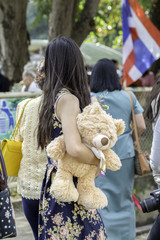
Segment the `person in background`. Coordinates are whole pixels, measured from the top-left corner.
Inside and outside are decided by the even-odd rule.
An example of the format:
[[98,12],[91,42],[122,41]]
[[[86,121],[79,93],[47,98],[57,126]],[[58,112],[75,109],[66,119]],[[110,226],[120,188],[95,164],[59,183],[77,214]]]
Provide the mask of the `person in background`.
[[[44,175],[46,167],[46,163],[47,163],[45,151],[39,149],[38,151],[37,134],[36,136],[37,131],[39,116],[39,107],[42,96],[30,100],[26,106],[22,117],[16,138],[17,141],[22,141],[22,158],[18,175],[17,184],[17,192],[21,195],[22,199],[22,205],[24,213],[32,229],[34,236],[35,240],[39,239],[38,238],[38,221],[39,201],[42,182]],[[36,76],[36,82],[38,86],[42,89],[43,85],[45,81],[44,68],[43,62],[41,62],[38,69]],[[21,112],[24,105],[28,99],[26,99],[18,104],[16,114],[16,120],[18,121]]]
[[[104,222],[110,240],[135,240],[135,216],[134,203],[132,198],[132,194],[134,183],[134,158],[135,154],[134,149],[131,126],[132,116],[131,104],[130,99],[126,91],[122,90],[117,74],[115,66],[111,60],[105,58],[98,61],[93,68],[90,81],[91,94],[97,98],[103,108],[106,104],[109,108],[106,112],[112,115],[113,118],[122,119],[125,123],[125,130],[123,134],[117,138],[118,140],[113,148],[115,152],[119,157],[122,163],[121,169],[115,172],[107,170],[104,178],[98,177],[96,180],[96,186],[100,188],[107,195],[108,201],[108,206],[101,210],[100,213]],[[141,135],[146,128],[143,116],[143,109],[132,91],[130,93],[132,97],[136,121],[139,135]]]
[[9,90],[10,84],[9,79],[0,72],[0,92],[8,92]]
[[23,79],[24,86],[22,87],[21,92],[41,92],[41,90],[37,84],[34,80],[36,76],[36,75],[33,71],[27,70],[26,69],[23,73],[22,77]]
[[147,70],[142,76],[139,80],[141,81],[142,87],[152,87],[154,84],[155,83],[154,74],[152,71]]
[[[77,126],[76,117],[81,110],[91,102],[90,95],[88,88],[87,74],[79,47],[73,40],[67,37],[62,36],[54,39],[47,45],[45,56],[45,68],[46,80],[43,88],[44,94],[42,99],[39,117],[38,136],[38,146],[43,150],[49,142],[55,138],[63,134],[67,153],[71,156],[75,158],[80,162],[95,165],[99,168],[99,159],[95,157],[92,151],[82,143],[80,135]],[[50,239],[74,239],[78,240],[93,239],[106,240],[107,238],[106,231],[101,218],[96,209],[92,210],[87,209],[76,202],[62,202],[55,199],[54,195],[50,193],[51,184],[54,179],[55,173],[57,169],[57,159],[52,160],[48,157],[48,162],[44,179],[43,181],[40,201],[39,224],[39,240]],[[77,180],[75,178],[75,185]]]
[[[152,169],[152,172],[154,180],[157,184],[157,187],[160,188],[160,116],[159,111],[160,109],[159,96],[158,99],[156,97],[156,100],[159,100],[156,103],[156,110],[154,113],[154,114],[156,121],[154,122],[153,135],[152,145],[151,149],[150,160],[150,165]],[[160,212],[157,217],[152,226],[147,238],[147,240],[159,240],[160,234]],[[157,82],[158,83],[157,88],[157,95],[159,95],[158,89],[159,90],[160,90],[159,85],[160,85],[160,81],[159,83]],[[156,93],[156,82],[154,86],[154,90],[151,94]],[[153,119],[153,118],[154,117],[150,118]]]
[[112,60],[113,64],[114,63],[117,73],[117,74],[119,78],[119,81],[121,79],[123,74],[121,70],[119,68],[119,64],[117,60],[113,59]]
[[160,73],[157,73],[155,79],[155,84],[154,84],[150,93],[147,100],[147,104],[145,108],[145,116],[147,120],[151,123],[152,123],[152,126],[153,130],[160,112]]

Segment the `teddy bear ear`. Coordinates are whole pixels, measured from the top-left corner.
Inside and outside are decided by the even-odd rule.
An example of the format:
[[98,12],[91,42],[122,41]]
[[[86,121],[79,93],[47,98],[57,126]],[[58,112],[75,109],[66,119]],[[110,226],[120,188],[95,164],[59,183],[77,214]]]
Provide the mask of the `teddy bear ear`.
[[97,102],[95,102],[90,105],[91,106],[90,113],[93,114],[97,113],[102,111],[102,109],[99,103]]
[[123,134],[125,127],[125,122],[121,119],[114,119],[114,122],[117,129],[117,136],[121,135],[122,134]]

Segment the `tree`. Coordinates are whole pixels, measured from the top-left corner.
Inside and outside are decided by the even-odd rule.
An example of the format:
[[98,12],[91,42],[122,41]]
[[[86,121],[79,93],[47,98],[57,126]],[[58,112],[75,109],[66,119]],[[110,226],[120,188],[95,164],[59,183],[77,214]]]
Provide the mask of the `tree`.
[[23,68],[29,58],[28,49],[28,40],[26,24],[26,9],[28,1],[29,0],[0,0],[0,49],[2,68],[4,73],[9,79],[11,83],[12,86],[14,82],[19,82],[21,79]]
[[160,30],[160,4],[159,0],[152,0],[151,8],[150,11],[149,16],[150,14],[150,18],[154,25]]
[[64,0],[66,1],[60,0],[33,0],[33,2],[37,4],[37,10],[38,14],[33,24],[37,23],[42,20],[42,16],[48,16],[49,22],[49,40],[50,40],[59,35],[64,35],[70,37],[77,42],[78,45],[81,45],[82,43],[89,33],[89,32],[93,30],[95,26],[94,17],[95,17],[100,0]]
[[[122,31],[121,8],[121,0],[100,0],[98,5],[96,2],[96,9],[94,5],[96,1],[76,0],[71,0],[68,5],[68,0],[33,0],[37,5],[37,16],[34,22],[34,25],[41,21],[44,16],[49,18],[50,14],[49,35],[49,39],[51,39],[59,34],[63,33],[65,35],[69,36],[78,41],[79,37],[83,39],[86,35],[85,40],[89,42],[98,42],[107,46],[115,48],[122,48]],[[142,7],[148,15],[152,6],[152,2],[157,0],[139,0]],[[88,9],[90,3],[94,10],[94,13],[90,7],[90,14],[88,14]],[[89,28],[85,34],[86,25],[88,26],[89,21]],[[86,20],[82,25],[82,18]],[[88,21],[86,17],[86,16],[88,17]],[[90,21],[89,16],[91,16]],[[78,31],[81,29],[81,32]],[[86,15],[84,13],[87,13]]]
[[90,31],[92,31],[95,25],[94,21],[94,17],[96,14],[98,6],[100,0],[90,0],[82,1],[83,6],[81,11],[79,8],[79,0],[53,0],[52,6],[52,10],[50,14],[49,21],[49,40],[61,34],[70,37],[74,40],[75,40],[78,45],[81,45],[85,38],[86,38]]
[[122,46],[122,30],[121,11],[121,1],[119,0],[101,0],[98,9],[97,13],[95,17],[95,27],[93,31],[91,32],[87,38],[87,41],[92,42],[98,42],[113,48],[121,48]]

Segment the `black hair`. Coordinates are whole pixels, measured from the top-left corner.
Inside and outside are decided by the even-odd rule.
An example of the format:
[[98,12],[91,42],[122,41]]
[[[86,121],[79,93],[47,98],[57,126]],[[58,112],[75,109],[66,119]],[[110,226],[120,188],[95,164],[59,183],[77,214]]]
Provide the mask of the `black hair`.
[[91,91],[97,93],[97,92],[101,92],[105,90],[112,91],[117,90],[121,90],[122,88],[118,77],[114,63],[110,60],[106,58],[103,58],[97,62],[93,68],[90,81],[90,85]]
[[88,89],[87,78],[87,73],[84,64],[83,58],[79,48],[77,44],[71,39],[63,36],[59,36],[51,41],[48,45],[46,49],[45,58],[45,84],[43,85],[43,89],[44,95],[42,100],[40,113],[39,117],[38,136],[37,135],[38,141],[38,145],[43,149],[46,143],[50,142],[51,138],[52,126],[52,117],[53,109],[55,98],[57,94],[62,88],[66,88],[79,99],[80,107],[82,109],[90,103],[90,94]]
[[112,61],[115,65],[116,64],[119,62],[115,59],[112,59]]

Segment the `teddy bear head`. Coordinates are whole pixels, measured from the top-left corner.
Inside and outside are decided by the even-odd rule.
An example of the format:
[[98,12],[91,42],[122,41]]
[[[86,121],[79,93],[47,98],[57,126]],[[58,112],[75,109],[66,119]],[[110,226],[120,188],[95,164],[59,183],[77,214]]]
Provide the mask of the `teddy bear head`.
[[101,150],[112,148],[115,144],[117,140],[117,136],[121,135],[124,131],[125,128],[124,121],[120,119],[113,119],[111,115],[106,113],[102,108],[98,102],[94,102],[96,103],[91,104],[84,108],[83,112],[77,115],[77,126],[81,136],[82,140],[83,143],[87,144],[92,147],[93,146],[98,149]]

